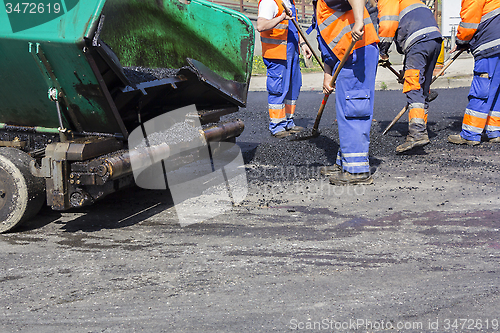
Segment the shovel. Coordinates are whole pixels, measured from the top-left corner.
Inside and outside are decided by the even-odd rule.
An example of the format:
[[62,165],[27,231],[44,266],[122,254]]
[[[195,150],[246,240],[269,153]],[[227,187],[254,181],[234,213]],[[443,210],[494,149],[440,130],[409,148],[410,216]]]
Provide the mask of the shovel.
[[[308,46],[316,60],[318,62],[324,72],[324,66],[322,62],[306,38],[303,31],[294,18],[291,18],[292,21],[295,26],[305,42]],[[285,12],[288,16],[292,17],[292,13],[290,9],[286,7],[285,3],[281,1],[281,4],[284,8]]]
[[402,73],[397,72],[392,66],[392,65],[389,60],[385,61],[379,61],[380,66],[386,68],[387,68],[393,73],[396,75],[398,83],[403,83],[403,81],[404,77]]
[[[291,139],[292,141],[301,140],[305,140],[317,137],[320,134],[318,129],[321,118],[330,94],[325,94],[320,107],[313,127],[311,133],[307,130],[303,130],[302,132],[298,133]],[[348,57],[356,42],[353,40],[346,51],[341,61],[331,79],[330,86],[333,87],[338,76]]]
[[[431,82],[431,86],[440,76],[442,76],[446,69],[461,55],[464,50],[463,48],[462,50],[458,51],[438,73],[433,78]],[[396,116],[383,132],[382,135],[385,135],[392,127],[404,114],[407,110],[408,109],[408,105],[406,105]]]

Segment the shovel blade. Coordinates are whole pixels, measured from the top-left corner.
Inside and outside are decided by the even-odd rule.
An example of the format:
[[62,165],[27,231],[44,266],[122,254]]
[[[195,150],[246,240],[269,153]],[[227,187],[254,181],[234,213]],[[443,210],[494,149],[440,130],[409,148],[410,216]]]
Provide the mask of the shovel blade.
[[307,129],[300,132],[290,136],[290,141],[299,141],[312,139],[318,137],[320,134],[319,130],[313,130],[315,129],[309,130],[307,130]]

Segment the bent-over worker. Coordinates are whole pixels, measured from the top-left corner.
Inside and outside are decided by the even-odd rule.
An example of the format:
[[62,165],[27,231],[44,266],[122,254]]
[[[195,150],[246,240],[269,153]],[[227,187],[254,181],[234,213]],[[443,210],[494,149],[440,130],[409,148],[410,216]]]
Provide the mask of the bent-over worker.
[[379,17],[380,55],[382,61],[388,61],[389,57],[388,53],[390,45],[394,41],[398,52],[404,55],[404,82],[403,91],[407,98],[409,117],[408,134],[405,142],[396,148],[396,152],[404,152],[430,143],[427,131],[427,120],[429,104],[429,95],[433,72],[442,46],[442,37],[433,14],[429,8],[419,0],[378,0]]

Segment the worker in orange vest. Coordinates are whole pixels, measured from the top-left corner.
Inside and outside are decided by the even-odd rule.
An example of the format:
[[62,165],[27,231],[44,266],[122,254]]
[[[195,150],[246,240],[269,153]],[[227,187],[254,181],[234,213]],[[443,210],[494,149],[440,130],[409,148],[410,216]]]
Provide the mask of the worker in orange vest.
[[481,141],[481,136],[484,131],[489,142],[500,143],[500,18],[500,0],[463,0],[460,14],[461,21],[457,30],[456,46],[451,52],[461,49],[471,49],[475,61],[473,79],[468,97],[469,101],[464,114],[461,133],[457,135],[450,135],[447,141],[457,144],[479,145]]
[[[299,46],[303,51],[307,58],[311,58],[312,52],[299,34],[294,24],[289,23],[292,17],[287,16],[283,6],[281,0],[259,0],[257,28],[261,36],[263,60],[267,68],[267,80],[268,104],[270,119],[269,130],[274,137],[281,138],[285,137],[292,133],[300,132],[303,128],[294,124],[294,116],[296,105],[302,83],[299,59]],[[291,10],[293,17],[296,17],[296,9],[293,0],[284,0],[285,5]]]
[[330,176],[329,180],[332,185],[371,184],[373,179],[370,173],[369,156],[370,131],[373,113],[375,82],[379,54],[377,46],[378,37],[371,19],[365,7],[365,0],[318,0],[315,7],[315,18],[313,22],[318,32],[318,41],[325,68],[324,75],[323,90],[326,95],[332,93],[334,88],[330,86],[332,79],[332,72],[336,70],[352,41],[356,41],[353,49],[339,73],[335,86],[336,112],[339,135],[339,149],[336,162],[333,166],[325,166],[320,169],[321,174]]

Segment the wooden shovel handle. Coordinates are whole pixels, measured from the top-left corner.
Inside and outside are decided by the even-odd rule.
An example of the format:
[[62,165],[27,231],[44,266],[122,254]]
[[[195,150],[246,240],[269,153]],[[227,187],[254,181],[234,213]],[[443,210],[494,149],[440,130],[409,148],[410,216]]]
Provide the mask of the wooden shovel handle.
[[[340,63],[334,73],[330,82],[330,86],[333,87],[338,76],[341,70],[348,58],[353,48],[356,43],[357,42],[353,40],[346,51]],[[324,110],[330,94],[325,94],[321,103],[312,131],[314,135],[318,130],[319,124]]]
[[465,50],[463,49],[462,49],[458,51],[447,63],[433,78],[431,82],[431,84],[435,82],[445,71]]
[[[297,29],[299,33],[302,37],[304,41],[308,46],[316,60],[318,62],[324,72],[324,66],[314,49],[306,38],[304,33],[294,18],[292,18],[292,21],[294,25]],[[291,17],[292,13],[290,9],[286,6],[284,2],[281,2],[282,5],[287,15]]]

